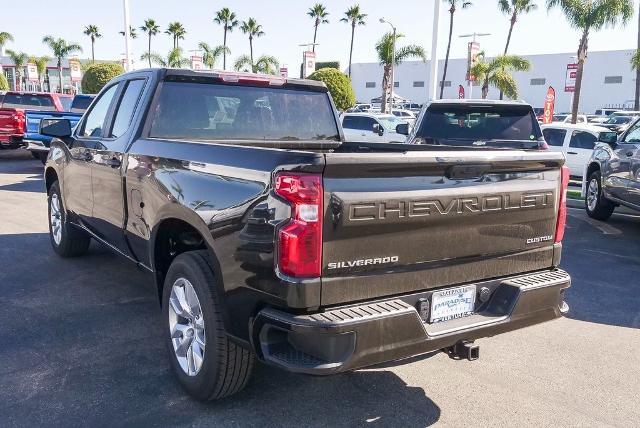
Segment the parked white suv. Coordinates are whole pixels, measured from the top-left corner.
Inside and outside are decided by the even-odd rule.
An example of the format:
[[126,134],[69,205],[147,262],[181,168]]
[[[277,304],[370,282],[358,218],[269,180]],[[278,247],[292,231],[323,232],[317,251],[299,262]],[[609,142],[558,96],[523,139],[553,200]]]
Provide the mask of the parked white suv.
[[342,117],[342,125],[346,142],[368,142],[391,143],[401,143],[406,141],[406,135],[398,132],[398,125],[408,126],[407,122],[391,114],[350,113],[345,113]]

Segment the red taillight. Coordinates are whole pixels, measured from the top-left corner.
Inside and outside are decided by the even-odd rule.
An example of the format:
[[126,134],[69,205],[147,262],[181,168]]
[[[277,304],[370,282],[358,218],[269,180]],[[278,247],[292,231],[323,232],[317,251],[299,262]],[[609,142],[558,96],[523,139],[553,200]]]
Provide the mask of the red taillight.
[[291,204],[291,218],[278,232],[278,266],[281,272],[288,276],[299,277],[319,277],[321,272],[323,196],[322,179],[321,174],[291,173],[281,173],[276,176],[275,185],[275,193]]
[[25,131],[25,123],[26,123],[24,111],[20,110],[16,110],[16,112],[12,115],[13,127],[15,129],[15,133],[18,134],[23,134]]
[[555,237],[555,243],[560,243],[563,239],[566,225],[567,209],[567,192],[570,174],[568,166],[564,165],[561,169],[561,179],[560,196],[558,214]]

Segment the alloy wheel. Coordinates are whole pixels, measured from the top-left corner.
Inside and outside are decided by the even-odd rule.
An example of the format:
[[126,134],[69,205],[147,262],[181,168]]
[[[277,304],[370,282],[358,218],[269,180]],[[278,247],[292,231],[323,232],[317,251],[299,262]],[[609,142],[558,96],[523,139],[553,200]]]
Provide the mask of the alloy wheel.
[[56,245],[60,245],[62,237],[62,218],[60,204],[60,200],[57,194],[53,193],[50,199],[50,219],[51,233],[54,241]]
[[587,205],[590,211],[594,211],[596,209],[598,198],[598,182],[596,178],[593,178],[589,183],[587,193]]
[[206,341],[204,320],[201,306],[193,285],[185,278],[177,278],[172,287],[169,304],[169,322],[171,342],[179,365],[188,376],[196,376],[200,370],[204,360]]

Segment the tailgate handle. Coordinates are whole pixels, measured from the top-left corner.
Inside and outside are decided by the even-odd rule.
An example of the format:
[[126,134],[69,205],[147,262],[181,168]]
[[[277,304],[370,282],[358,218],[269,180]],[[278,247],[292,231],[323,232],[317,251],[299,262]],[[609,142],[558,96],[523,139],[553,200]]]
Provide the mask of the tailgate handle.
[[491,165],[455,165],[448,168],[445,174],[447,178],[455,180],[479,178],[483,176],[491,169]]

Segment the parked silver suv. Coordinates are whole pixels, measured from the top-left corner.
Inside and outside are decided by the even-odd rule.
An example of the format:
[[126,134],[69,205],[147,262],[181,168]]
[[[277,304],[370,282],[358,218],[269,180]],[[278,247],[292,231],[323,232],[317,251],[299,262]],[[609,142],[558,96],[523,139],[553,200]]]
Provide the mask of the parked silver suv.
[[616,207],[622,205],[640,211],[640,119],[634,122],[625,132],[618,137],[613,133],[602,133],[600,137],[600,143],[596,145],[589,161],[586,166],[583,177],[582,195],[585,199],[585,206],[587,214],[594,219],[607,220],[612,214]]

